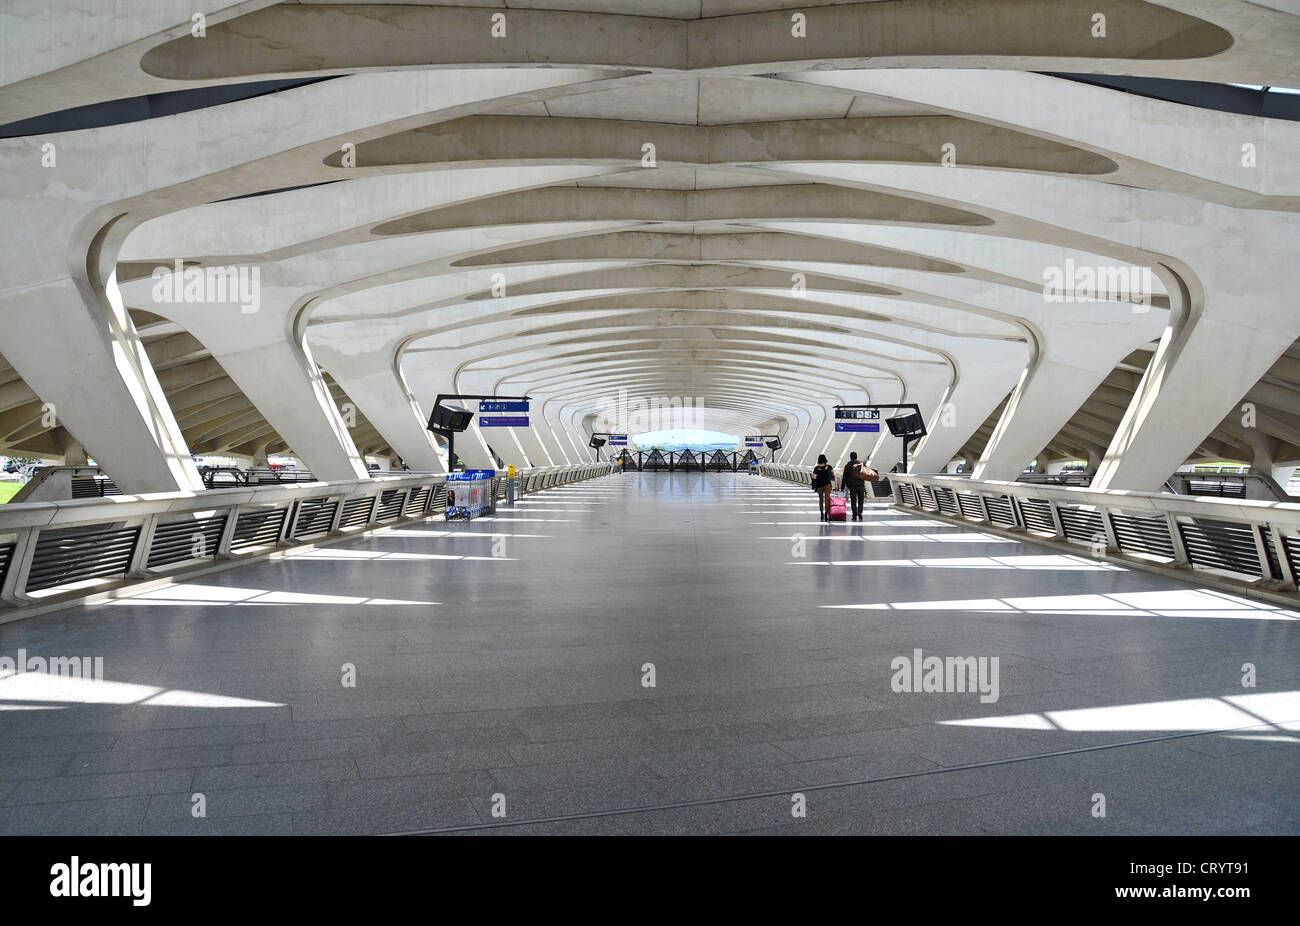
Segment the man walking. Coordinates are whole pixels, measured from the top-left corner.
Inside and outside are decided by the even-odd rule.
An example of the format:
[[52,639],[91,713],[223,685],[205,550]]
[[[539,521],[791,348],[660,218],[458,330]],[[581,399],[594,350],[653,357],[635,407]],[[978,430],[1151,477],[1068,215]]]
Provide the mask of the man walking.
[[844,469],[842,482],[848,492],[851,502],[851,508],[852,520],[862,521],[865,496],[866,479],[865,466],[858,459],[857,452],[851,452],[849,460]]

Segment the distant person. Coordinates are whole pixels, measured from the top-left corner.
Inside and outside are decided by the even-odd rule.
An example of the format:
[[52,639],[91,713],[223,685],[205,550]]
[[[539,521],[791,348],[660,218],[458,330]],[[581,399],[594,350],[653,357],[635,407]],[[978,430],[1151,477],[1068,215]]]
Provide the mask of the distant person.
[[844,466],[842,481],[848,492],[851,504],[851,516],[854,521],[862,521],[867,479],[867,467],[859,460],[857,452],[851,452],[849,462]]
[[829,464],[826,456],[821,454],[812,472],[811,483],[813,489],[818,495],[820,521],[829,521],[830,505],[830,498],[835,484],[835,473],[833,467]]

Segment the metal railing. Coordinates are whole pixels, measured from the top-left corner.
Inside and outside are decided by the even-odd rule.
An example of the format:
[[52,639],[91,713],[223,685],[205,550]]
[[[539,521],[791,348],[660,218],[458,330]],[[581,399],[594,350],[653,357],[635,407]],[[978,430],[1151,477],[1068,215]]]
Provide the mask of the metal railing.
[[1116,491],[1007,482],[978,482],[941,475],[891,475],[896,505],[968,523],[981,523],[1045,539],[1089,547],[1095,554],[1180,568],[1208,570],[1232,582],[1256,585],[1271,590],[1295,593],[1297,571],[1300,567],[1300,504],[1252,500]]
[[304,470],[266,467],[268,468],[251,468],[243,471],[248,484],[290,484],[312,482],[316,481],[316,477],[309,471]]
[[757,461],[757,456],[752,452],[714,450],[696,451],[625,451],[615,458],[616,462],[623,461],[624,471],[676,472],[681,471],[708,472],[729,472],[746,471],[751,460]]
[[[22,607],[65,595],[76,597],[129,581],[144,580],[175,571],[345,535],[442,511],[445,507],[445,474],[403,474],[358,480],[267,485],[75,500],[0,505],[0,607]],[[516,477],[517,496],[617,471],[613,463],[593,463],[519,471]],[[498,473],[490,493],[495,500],[505,496],[505,473]]]
[[[813,466],[809,465],[804,466],[778,463],[763,463],[758,466],[759,474],[804,486],[810,486]],[[884,498],[893,496],[890,480],[894,478],[893,474],[881,473],[879,481],[866,483],[873,498]],[[843,472],[837,469],[837,477]]]
[[[1017,482],[1033,485],[1061,485],[1086,487],[1090,485],[1093,478],[1092,474],[1074,471],[1049,474],[1045,473],[1022,473],[1017,478]],[[969,474],[959,474],[965,477],[969,479]]]
[[1217,472],[1175,472],[1166,483],[1174,493],[1181,495],[1204,496],[1272,501],[1294,501],[1287,494],[1287,490],[1272,479],[1258,474]]
[[40,467],[20,490],[14,495],[8,504],[16,504],[64,499],[96,498],[120,495],[120,491],[111,478],[99,467],[94,465],[72,466],[60,466],[51,465]]

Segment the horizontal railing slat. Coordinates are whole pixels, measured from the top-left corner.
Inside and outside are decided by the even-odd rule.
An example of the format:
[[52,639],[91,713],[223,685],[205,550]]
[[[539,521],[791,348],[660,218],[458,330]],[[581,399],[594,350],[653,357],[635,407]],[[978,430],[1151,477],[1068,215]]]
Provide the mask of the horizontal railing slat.
[[[341,530],[405,517],[425,517],[445,510],[446,491],[444,474],[403,474],[336,482],[298,481],[183,492],[7,505],[0,509],[0,576],[6,605],[23,604],[33,599],[26,594],[90,580],[141,577],[152,569],[309,539]],[[616,464],[606,462],[518,471],[516,494],[616,472]],[[498,498],[506,497],[507,480],[502,472],[493,479],[493,495]],[[117,488],[105,478],[92,488],[108,494]],[[287,479],[310,480],[310,474],[294,473]]]
[[[1066,540],[1105,548],[1121,554],[1168,563],[1181,568],[1201,568],[1232,574],[1234,581],[1268,580],[1295,591],[1296,568],[1300,555],[1300,504],[1247,499],[1116,491],[1077,487],[1005,482],[978,482],[941,475],[893,475],[898,506],[970,519],[976,497],[982,497],[993,524],[1008,527],[1013,498],[1029,531],[1056,536],[1058,523]],[[954,497],[959,501],[955,512],[948,500]]]

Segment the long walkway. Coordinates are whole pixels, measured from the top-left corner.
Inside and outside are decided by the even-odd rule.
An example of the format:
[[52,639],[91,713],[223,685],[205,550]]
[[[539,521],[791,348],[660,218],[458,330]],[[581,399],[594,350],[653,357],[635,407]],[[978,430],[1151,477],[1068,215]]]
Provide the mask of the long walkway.
[[[494,518],[450,526],[438,519],[205,577],[110,604],[80,607],[0,627],[0,655],[103,657],[103,682],[26,673],[0,678],[0,833],[376,833],[458,831],[510,833],[1300,833],[1300,614],[1040,547],[873,505],[862,523],[819,524],[811,491],[750,475],[628,473],[533,495]],[[896,691],[904,679],[953,687],[965,672],[931,673],[927,657],[973,657],[946,667],[983,669],[979,691]]]

